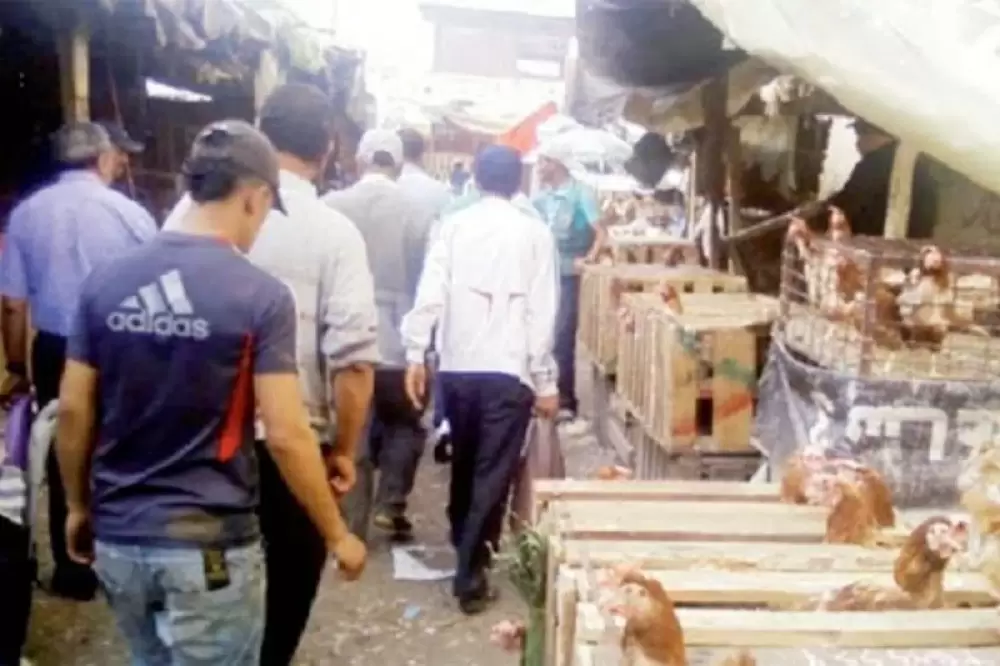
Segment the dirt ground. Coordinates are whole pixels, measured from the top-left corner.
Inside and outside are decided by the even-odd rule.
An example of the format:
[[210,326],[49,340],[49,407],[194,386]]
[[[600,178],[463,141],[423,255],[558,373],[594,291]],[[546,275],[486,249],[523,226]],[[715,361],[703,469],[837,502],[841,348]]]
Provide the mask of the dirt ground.
[[[524,609],[514,590],[500,580],[501,600],[494,610],[478,618],[466,618],[457,611],[447,582],[422,583],[393,581],[392,556],[387,544],[376,540],[367,571],[360,582],[349,584],[341,583],[332,569],[326,575],[296,662],[300,666],[342,666],[360,664],[392,666],[510,666],[518,661],[488,643],[489,627],[499,619],[519,617]],[[85,604],[56,600],[40,591],[36,595],[27,656],[38,666],[126,666],[126,653],[105,603],[101,600]],[[413,500],[412,512],[419,544],[443,547],[447,542],[445,511],[449,468],[436,465],[428,458],[422,466]],[[571,476],[585,476],[606,460],[590,433],[571,435],[564,433],[561,438]],[[47,549],[47,542],[40,545],[43,558]],[[43,577],[49,575],[43,559]]]

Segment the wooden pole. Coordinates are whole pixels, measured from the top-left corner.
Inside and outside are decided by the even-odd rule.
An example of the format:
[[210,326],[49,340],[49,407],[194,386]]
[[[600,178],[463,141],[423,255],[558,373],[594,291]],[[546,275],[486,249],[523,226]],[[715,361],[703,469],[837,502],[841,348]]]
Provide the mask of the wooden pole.
[[909,142],[904,140],[898,144],[894,159],[889,192],[886,222],[884,232],[885,238],[905,239],[909,232],[909,225],[912,202],[912,187],[916,162],[920,152]]
[[725,162],[726,145],[729,126],[727,115],[728,76],[723,76],[706,84],[702,90],[702,105],[704,117],[704,135],[698,161],[701,180],[700,188],[704,193],[710,206],[711,222],[703,232],[709,234],[708,255],[709,266],[717,270],[722,265],[721,242],[721,235],[716,222],[725,204],[726,175]]
[[78,18],[70,28],[61,30],[58,39],[58,50],[60,69],[61,100],[64,118],[67,123],[88,121],[90,117],[89,99],[90,87],[90,40],[89,29],[82,20]]

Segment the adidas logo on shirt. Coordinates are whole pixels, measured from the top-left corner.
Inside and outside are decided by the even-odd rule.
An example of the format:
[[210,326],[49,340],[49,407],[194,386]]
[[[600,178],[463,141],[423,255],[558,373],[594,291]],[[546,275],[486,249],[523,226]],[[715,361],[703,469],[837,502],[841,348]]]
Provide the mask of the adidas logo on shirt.
[[107,325],[112,331],[155,335],[159,337],[172,337],[205,340],[210,336],[209,324],[207,320],[195,316],[193,307],[187,296],[179,271],[173,270],[162,275],[154,282],[139,289],[137,294],[127,298],[107,317]]

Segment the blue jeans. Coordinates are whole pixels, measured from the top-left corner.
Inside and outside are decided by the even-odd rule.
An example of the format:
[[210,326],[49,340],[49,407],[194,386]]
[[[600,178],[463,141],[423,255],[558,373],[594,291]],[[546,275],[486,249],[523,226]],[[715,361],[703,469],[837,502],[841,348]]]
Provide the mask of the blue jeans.
[[226,550],[225,555],[230,583],[220,589],[209,591],[206,586],[205,563],[201,549],[167,549],[117,545],[99,542],[95,546],[95,570],[131,652],[133,666],[258,666],[264,621],[265,578],[260,544]]

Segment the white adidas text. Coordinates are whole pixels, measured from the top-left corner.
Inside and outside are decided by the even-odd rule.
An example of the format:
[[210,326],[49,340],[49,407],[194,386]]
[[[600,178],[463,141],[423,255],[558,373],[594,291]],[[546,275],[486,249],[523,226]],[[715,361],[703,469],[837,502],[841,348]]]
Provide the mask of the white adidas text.
[[111,331],[154,335],[158,337],[173,337],[197,340],[207,339],[210,335],[210,328],[207,320],[195,316],[193,307],[187,296],[179,271],[173,270],[162,275],[154,282],[139,289],[136,295],[128,297],[107,318],[106,322]]

